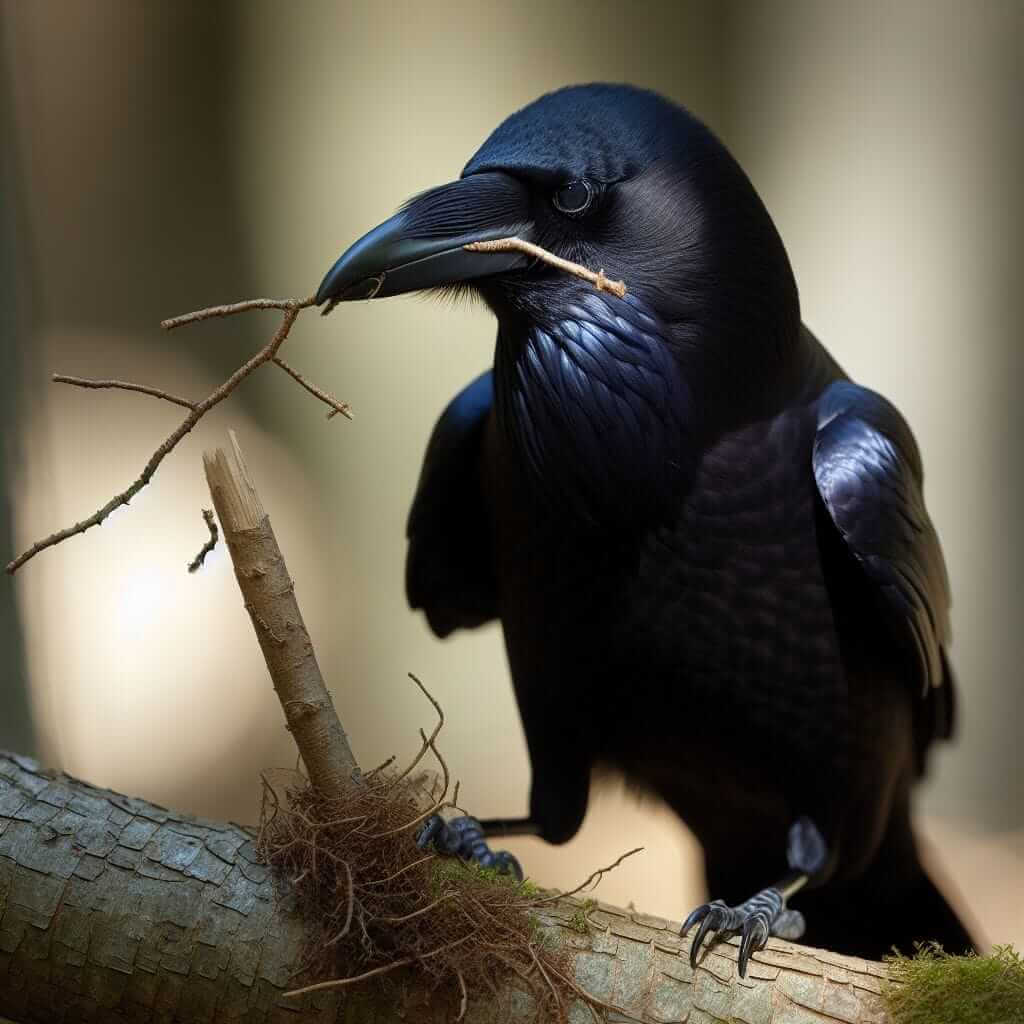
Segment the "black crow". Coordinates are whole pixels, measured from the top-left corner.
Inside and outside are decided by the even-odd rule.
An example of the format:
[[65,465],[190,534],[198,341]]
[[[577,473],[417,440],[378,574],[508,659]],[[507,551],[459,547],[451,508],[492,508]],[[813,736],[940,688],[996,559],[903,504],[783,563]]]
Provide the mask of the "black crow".
[[[588,85],[552,92],[506,119],[471,159],[458,180],[424,193],[354,244],[329,271],[316,297],[319,304],[439,288],[473,289],[499,321],[493,367],[451,401],[431,437],[408,524],[407,595],[439,636],[500,618],[533,770],[528,820],[484,824],[483,832],[532,831],[554,844],[570,839],[583,821],[593,772],[609,767],[670,805],[703,843],[711,902],[693,911],[683,929],[699,923],[693,958],[709,932],[741,934],[740,971],[772,933],[871,958],[919,940],[937,940],[955,952],[971,946],[967,933],[922,869],[911,828],[909,795],[933,740],[951,735],[955,686],[947,657],[950,595],[942,552],[922,500],[922,466],[914,438],[898,411],[883,397],[853,383],[801,321],[796,283],[778,232],[750,181],[720,141],[692,114],[651,92],[620,85]],[[511,236],[533,241],[553,253],[627,283],[622,299],[519,253],[472,253],[465,244]],[[474,821],[433,822],[425,837],[455,851],[491,858]]]

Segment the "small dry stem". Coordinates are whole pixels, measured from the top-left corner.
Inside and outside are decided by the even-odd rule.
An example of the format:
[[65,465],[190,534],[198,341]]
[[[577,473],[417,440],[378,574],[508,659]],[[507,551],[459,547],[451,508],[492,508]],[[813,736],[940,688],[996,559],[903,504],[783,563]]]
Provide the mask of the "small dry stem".
[[353,418],[351,408],[347,403],[341,402],[315,385],[290,365],[278,356],[273,359],[274,363],[288,374],[311,394],[330,407],[327,416],[328,420],[339,413],[350,420]]
[[201,509],[202,516],[209,532],[209,537],[203,545],[195,557],[188,565],[188,571],[193,574],[204,564],[206,556],[214,550],[219,538],[219,529],[212,509]]
[[564,259],[536,244],[514,236],[506,238],[468,243],[463,247],[467,250],[478,252],[504,252],[517,251],[535,258],[555,268],[571,274],[592,284],[600,291],[605,291],[615,295],[620,299],[625,298],[627,291],[624,281],[616,281],[606,278],[603,268],[596,272],[577,263]]

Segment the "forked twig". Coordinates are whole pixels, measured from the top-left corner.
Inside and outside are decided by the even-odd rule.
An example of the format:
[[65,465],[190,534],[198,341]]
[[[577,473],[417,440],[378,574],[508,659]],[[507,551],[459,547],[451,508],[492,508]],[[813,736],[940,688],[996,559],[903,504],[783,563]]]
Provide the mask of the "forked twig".
[[605,275],[603,269],[595,272],[579,264],[560,257],[538,245],[515,236],[505,238],[467,243],[464,247],[467,251],[482,252],[520,252],[534,257],[551,266],[587,281],[595,286],[598,291],[604,291],[614,294],[620,299],[625,298],[627,291],[624,281],[609,280]]
[[[163,460],[194,427],[207,412],[226,398],[242,381],[263,364],[277,359],[277,354],[301,311],[315,304],[315,298],[311,296],[304,299],[258,299],[207,308],[162,321],[161,327],[168,330],[218,317],[226,317],[251,310],[274,309],[283,311],[282,321],[268,344],[244,363],[225,381],[205,398],[195,403],[157,388],[118,380],[92,380],[62,375],[53,376],[56,382],[89,388],[109,388],[135,391],[165,400],[189,409],[189,414],[155,451],[133,483],[112,498],[92,515],[35,543],[6,566],[6,573],[11,574],[40,552],[100,524],[116,509],[127,504],[150,480]],[[308,390],[334,410],[350,417],[347,405],[337,401],[290,369],[283,366]]]

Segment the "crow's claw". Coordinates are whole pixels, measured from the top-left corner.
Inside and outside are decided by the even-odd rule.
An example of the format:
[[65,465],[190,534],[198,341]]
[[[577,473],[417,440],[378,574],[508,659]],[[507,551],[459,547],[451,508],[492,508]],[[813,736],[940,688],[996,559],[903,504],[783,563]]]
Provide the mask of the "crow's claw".
[[690,960],[692,968],[696,968],[698,954],[709,932],[713,931],[717,933],[723,930],[726,922],[726,915],[729,909],[722,901],[716,901],[699,909],[704,911],[700,926],[691,946]]
[[680,930],[680,935],[685,936],[692,926],[703,920],[711,911],[711,907],[708,903],[695,908],[683,923]]
[[766,915],[760,913],[748,919],[743,925],[741,942],[738,957],[738,968],[740,977],[745,977],[747,964],[752,953],[763,949],[767,943],[769,935],[769,927]]
[[419,849],[425,849],[432,845],[441,853],[455,853],[457,850],[449,850],[445,847],[446,831],[446,824],[443,818],[437,813],[428,818],[417,835],[416,840]]
[[685,936],[692,926],[699,922],[700,926],[691,946],[690,957],[691,966],[696,968],[698,957],[709,932],[715,932],[717,937],[737,933],[742,934],[738,962],[739,975],[744,978],[750,957],[765,946],[770,935],[778,935],[785,938],[799,938],[804,929],[804,921],[799,912],[786,909],[783,894],[777,888],[768,888],[733,909],[719,899],[696,908],[687,918],[681,927],[680,934]]
[[427,820],[417,836],[417,844],[422,850],[432,846],[441,854],[456,856],[485,868],[490,868],[504,874],[512,874],[519,881],[523,881],[523,872],[516,858],[508,851],[492,851],[486,841],[480,823],[474,818],[463,816],[446,820],[436,813]]

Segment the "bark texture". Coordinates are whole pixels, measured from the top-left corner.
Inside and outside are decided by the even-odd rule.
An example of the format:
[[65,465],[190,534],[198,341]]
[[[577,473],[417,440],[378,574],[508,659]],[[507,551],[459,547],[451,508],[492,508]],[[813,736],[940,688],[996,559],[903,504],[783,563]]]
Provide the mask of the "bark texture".
[[[281,993],[294,986],[303,948],[303,926],[286,892],[257,860],[252,833],[238,826],[197,819],[42,770],[31,760],[0,752],[0,1014],[19,1022],[88,1022],[308,1024],[455,1020],[458,1002],[422,1003],[413,976],[396,973],[344,993],[329,991],[286,1001]],[[694,973],[674,924],[619,908],[565,900],[544,911],[542,925],[571,951],[576,984],[646,1020],[695,1024],[887,1024],[878,991],[886,973],[882,965],[774,941],[753,958],[747,980],[736,979],[736,948],[724,945],[710,951]],[[465,1024],[533,1020],[534,1005],[526,993],[511,988],[499,999],[470,1001]],[[594,1020],[579,1002],[568,1009],[572,1024]],[[400,1017],[399,999],[403,994],[414,1002]]]

